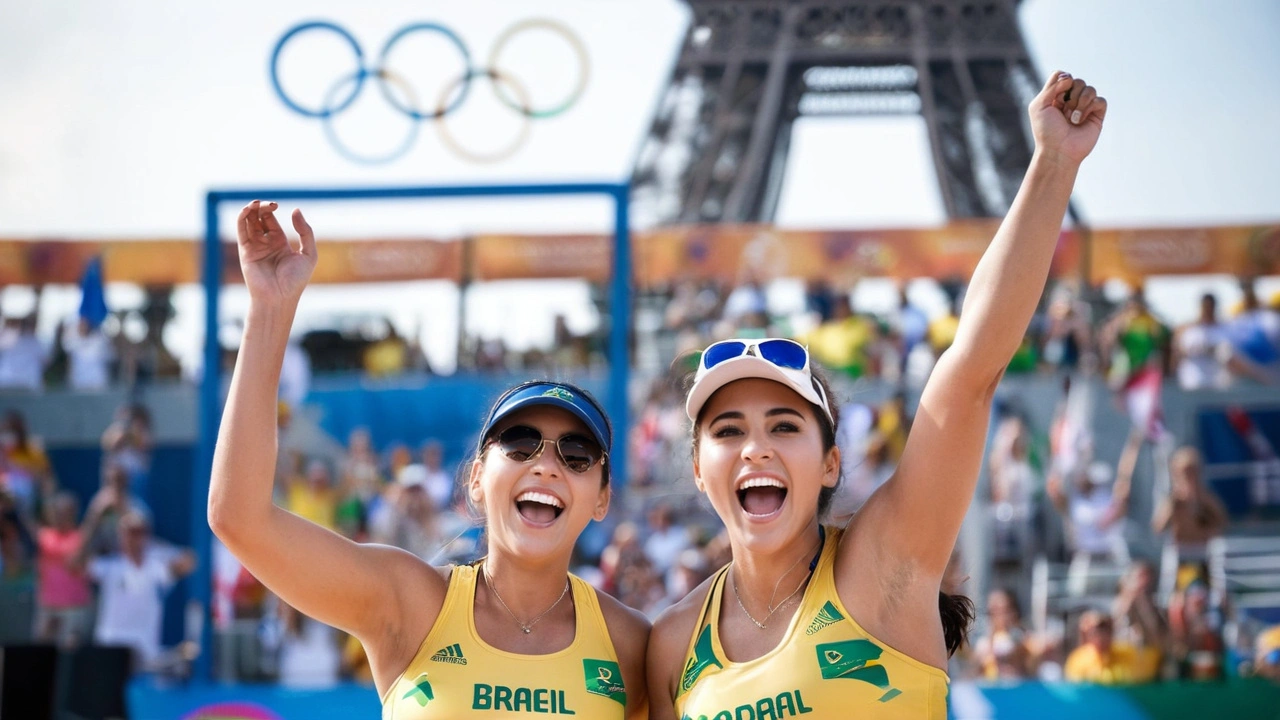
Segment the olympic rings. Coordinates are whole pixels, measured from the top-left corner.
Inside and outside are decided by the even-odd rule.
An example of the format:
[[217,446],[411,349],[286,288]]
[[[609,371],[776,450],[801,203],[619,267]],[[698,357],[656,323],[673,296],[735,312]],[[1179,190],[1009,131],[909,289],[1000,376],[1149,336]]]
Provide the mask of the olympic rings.
[[[277,42],[271,54],[269,72],[273,90],[287,108],[305,117],[319,119],[327,136],[337,152],[352,161],[364,164],[385,164],[405,156],[416,142],[421,120],[435,121],[441,142],[458,156],[476,162],[494,162],[513,155],[529,138],[532,120],[552,117],[564,113],[576,104],[584,93],[589,80],[590,64],[585,45],[573,31],[559,22],[543,18],[530,18],[516,23],[502,32],[492,46],[485,68],[473,65],[470,51],[460,37],[446,26],[431,21],[408,24],[390,36],[380,51],[376,65],[366,66],[364,51],[352,33],[336,23],[324,20],[303,22],[287,30]],[[533,108],[526,86],[499,65],[499,58],[517,35],[530,30],[547,30],[561,37],[577,57],[578,71],[574,85],[563,98],[542,108]],[[284,46],[298,35],[315,31],[332,33],[351,48],[355,63],[352,72],[340,75],[326,93],[320,106],[309,106],[299,102],[286,91],[280,78],[279,65]],[[339,139],[333,124],[334,117],[348,109],[358,98],[369,78],[377,82],[382,96],[390,106],[411,121],[411,128],[399,146],[389,153],[375,156],[359,155]],[[524,121],[515,139],[495,152],[482,153],[462,148],[445,125],[444,120],[467,100],[472,80],[486,78],[497,100],[520,115]],[[390,54],[405,37],[415,34],[439,35],[458,51],[463,67],[462,74],[442,87],[435,108],[428,111],[419,104],[419,95],[404,75],[390,69]]]

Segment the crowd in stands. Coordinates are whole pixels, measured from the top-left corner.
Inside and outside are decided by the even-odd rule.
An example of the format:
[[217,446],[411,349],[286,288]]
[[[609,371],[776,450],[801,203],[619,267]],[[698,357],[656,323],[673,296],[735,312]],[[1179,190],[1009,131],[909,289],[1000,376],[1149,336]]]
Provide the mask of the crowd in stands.
[[[1153,374],[1193,391],[1280,382],[1280,314],[1275,303],[1263,304],[1246,281],[1241,306],[1221,314],[1214,296],[1205,294],[1197,321],[1172,329],[1150,311],[1139,292],[1114,309],[1083,301],[1064,286],[1049,293],[1008,373],[1052,373],[1065,379],[1061,405],[1050,427],[1037,427],[1011,407],[995,421],[979,507],[986,508],[988,558],[956,557],[961,569],[989,561],[988,587],[970,646],[954,661],[953,676],[997,681],[1033,678],[1103,683],[1212,678],[1247,673],[1280,679],[1280,629],[1238,623],[1227,592],[1207,569],[1209,542],[1228,530],[1228,513],[1205,480],[1200,455],[1156,428],[1136,424],[1117,463],[1095,457],[1088,421],[1069,379],[1100,375],[1115,392],[1129,391]],[[964,292],[948,285],[949,311],[930,317],[902,293],[895,309],[880,315],[859,311],[848,293],[817,282],[807,286],[804,314],[774,314],[764,285],[749,280],[728,291],[711,283],[681,283],[657,292],[665,317],[655,340],[675,362],[655,376],[628,434],[627,499],[614,505],[603,550],[583,553],[573,570],[653,618],[730,560],[728,543],[709,508],[689,483],[689,441],[680,380],[697,362],[688,352],[719,338],[782,335],[799,338],[834,377],[842,408],[843,481],[827,522],[843,525],[893,472],[912,427],[910,396],[954,338]],[[162,600],[175,581],[194,569],[192,553],[150,535],[152,512],[141,499],[150,481],[151,429],[145,407],[130,406],[102,434],[101,489],[84,504],[61,488],[39,443],[12,412],[0,427],[0,574],[5,584],[35,578],[38,603],[29,621],[31,638],[67,645],[86,642],[129,646],[140,669],[160,669],[183,652],[159,647]],[[290,426],[316,364],[310,348],[294,343],[283,374],[275,494],[278,505],[356,541],[394,544],[432,563],[467,561],[483,553],[483,535],[438,441],[378,448],[364,429],[351,433],[338,457],[290,440]],[[215,670],[222,678],[320,685],[343,677],[369,682],[369,668],[359,643],[281,603],[219,546],[212,555]],[[10,319],[0,331],[0,389],[34,391],[55,375],[77,389],[96,390],[124,378],[177,376],[157,330],[127,344],[101,327],[69,322],[47,352],[28,321]],[[601,363],[603,342],[570,333],[561,320],[554,348],[514,355],[497,342],[473,342],[462,368],[544,374]],[[372,377],[429,369],[419,351],[392,330],[351,360]],[[1133,479],[1144,451],[1170,480],[1153,490],[1151,517],[1133,517]],[[1129,546],[1136,522],[1173,553],[1143,558]],[[850,392],[851,382],[875,377],[886,392],[868,395]],[[1064,567],[1062,588],[1046,590],[1045,563]]]
[[28,432],[23,416],[13,410],[4,414],[2,426],[3,457],[0,463],[0,613],[4,642],[45,642],[68,648],[88,643],[128,648],[135,671],[161,671],[189,660],[182,647],[165,650],[161,645],[164,598],[177,581],[194,570],[194,553],[152,536],[153,512],[140,494],[150,480],[151,429],[148,411],[140,405],[124,406],[101,437],[100,485],[84,506],[77,495],[61,486],[40,440]]

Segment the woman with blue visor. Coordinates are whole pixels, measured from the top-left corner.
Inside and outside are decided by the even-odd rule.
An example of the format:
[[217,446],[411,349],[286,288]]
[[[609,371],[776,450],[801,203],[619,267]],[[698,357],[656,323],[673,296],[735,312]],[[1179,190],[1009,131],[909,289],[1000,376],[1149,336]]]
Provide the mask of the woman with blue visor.
[[609,507],[612,429],[600,405],[585,391],[568,383],[530,382],[508,389],[488,412],[465,480],[467,496],[485,517],[489,555],[472,565],[433,567],[400,548],[356,543],[273,505],[272,486],[277,449],[275,401],[287,338],[299,300],[317,262],[314,232],[296,209],[291,218],[301,244],[295,250],[275,217],[276,204],[253,201],[239,215],[237,248],[251,301],[215,454],[208,508],[210,527],[254,576],[300,612],[356,636],[365,647],[386,720],[573,715],[585,718],[641,718],[648,713],[643,661],[650,624],[641,616],[568,572],[573,547],[590,520],[603,520]]

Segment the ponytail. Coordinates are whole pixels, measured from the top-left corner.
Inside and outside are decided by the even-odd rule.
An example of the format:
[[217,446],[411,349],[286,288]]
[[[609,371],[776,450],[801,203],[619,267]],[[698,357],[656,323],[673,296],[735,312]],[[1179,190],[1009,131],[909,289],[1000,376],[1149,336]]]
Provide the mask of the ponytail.
[[966,644],[970,627],[976,617],[974,602],[968,597],[960,594],[949,594],[939,591],[939,609],[948,656],[952,656]]

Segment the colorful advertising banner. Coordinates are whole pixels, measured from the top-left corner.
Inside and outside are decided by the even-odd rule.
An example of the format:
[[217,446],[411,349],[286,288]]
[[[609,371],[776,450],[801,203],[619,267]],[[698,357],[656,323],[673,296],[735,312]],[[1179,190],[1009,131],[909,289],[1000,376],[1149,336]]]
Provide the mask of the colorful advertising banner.
[[[844,286],[863,277],[968,279],[997,229],[998,220],[970,220],[935,228],[871,230],[794,230],[762,225],[709,225],[677,226],[636,233],[632,241],[636,283],[643,287],[685,279],[713,279],[732,284],[752,277],[762,280],[783,277],[826,280]],[[320,260],[313,283],[356,283],[431,279],[484,281],[535,278],[581,278],[603,283],[610,274],[613,239],[607,235],[524,235],[504,234],[452,239],[405,238],[353,239],[320,239]],[[1280,225],[1156,229],[1152,228],[1096,230],[1086,236],[1070,229],[1061,234],[1051,270],[1056,276],[1080,277],[1086,256],[1094,283],[1113,278],[1133,282],[1155,275],[1224,274],[1240,276],[1280,274]],[[186,240],[121,240],[104,242],[0,239],[0,284],[77,283],[91,257],[101,254],[106,281],[145,284],[199,283],[201,244]],[[234,244],[226,242],[223,254],[224,281],[240,282]]]

